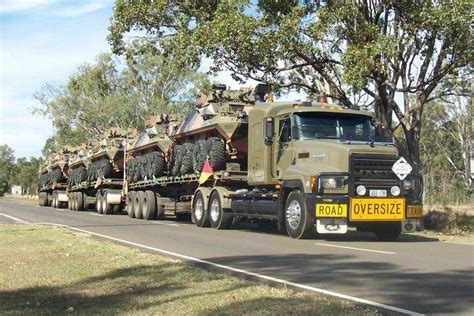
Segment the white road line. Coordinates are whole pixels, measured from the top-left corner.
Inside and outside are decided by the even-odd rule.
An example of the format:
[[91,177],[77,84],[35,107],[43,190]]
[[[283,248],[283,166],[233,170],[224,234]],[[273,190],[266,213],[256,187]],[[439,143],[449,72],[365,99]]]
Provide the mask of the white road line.
[[36,205],[33,207],[40,208],[41,208],[41,206]]
[[103,216],[103,215],[95,213],[86,213],[92,216]]
[[30,223],[27,221],[23,220],[16,217],[11,216],[3,213],[0,213],[0,216],[3,216],[12,220],[16,221],[20,223],[25,224]]
[[66,210],[62,209],[55,208],[56,211],[59,211],[64,212]]
[[[344,299],[359,303],[376,307],[408,315],[425,315],[420,313],[405,309],[356,297],[318,288],[273,277],[225,265],[220,264],[205,260],[153,247],[102,234],[93,232],[78,228],[60,224],[52,223],[40,223],[44,225],[50,225],[64,227],[73,230],[99,237],[111,240],[132,246],[153,251],[189,261],[197,262],[222,269],[246,275],[293,287],[302,289],[313,292]],[[26,222],[26,221],[1,213],[0,214],[15,220]]]
[[470,246],[474,246],[474,244],[470,243],[457,242],[453,241],[442,241],[440,242],[448,243],[457,244]]
[[395,255],[397,253],[393,252],[384,251],[368,249],[362,248],[352,247],[337,245],[330,244],[324,243],[315,243],[315,245],[325,246],[330,247],[340,248],[353,250],[371,252],[378,253]]

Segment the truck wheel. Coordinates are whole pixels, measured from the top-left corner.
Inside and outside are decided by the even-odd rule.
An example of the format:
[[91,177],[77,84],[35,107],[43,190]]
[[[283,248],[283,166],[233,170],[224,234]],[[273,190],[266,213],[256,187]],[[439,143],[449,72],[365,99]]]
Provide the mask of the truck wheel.
[[193,144],[189,143],[185,143],[183,146],[183,150],[181,158],[180,171],[180,175],[184,175],[189,174],[193,172]]
[[210,196],[208,210],[211,226],[216,229],[225,229],[229,228],[232,222],[232,217],[225,213],[222,207],[220,197],[218,191],[214,191]]
[[75,197],[76,203],[76,211],[84,211],[85,206],[84,208],[85,197],[83,193],[81,192],[77,192],[76,194],[75,192],[76,198]]
[[137,191],[135,197],[133,205],[134,212],[135,218],[139,219],[143,219],[143,216],[141,206],[140,208],[141,202],[144,198],[145,197],[143,197],[145,193],[142,191]]
[[204,198],[201,191],[198,191],[195,196],[194,199],[193,208],[192,210],[195,221],[196,226],[201,227],[208,227],[209,225],[209,218],[208,216],[206,206],[205,208]]
[[68,209],[71,210],[72,210],[72,201],[74,193],[75,192],[70,192],[68,195]]
[[113,206],[113,214],[121,214],[122,212],[122,204],[117,204]]
[[225,170],[226,168],[225,145],[222,139],[218,137],[212,137],[208,139],[210,160],[210,164],[213,170],[214,171],[218,171]]
[[160,200],[160,196],[159,195],[155,195],[156,215],[156,219],[163,219],[165,215],[165,209]]
[[395,241],[400,236],[401,232],[401,224],[399,223],[388,223],[386,224],[379,224],[375,227],[374,232],[375,235],[378,241]]
[[151,220],[155,219],[156,215],[156,204],[155,195],[153,191],[148,190],[144,192],[141,196],[140,206],[142,215],[145,220]]
[[56,208],[56,195],[54,191],[52,194],[52,199],[51,206],[54,208]]
[[194,144],[193,151],[193,169],[195,174],[199,174],[201,173],[206,159],[207,159],[208,151],[207,141],[205,140],[199,140]]
[[299,190],[295,190],[290,193],[287,199],[285,206],[285,224],[287,232],[290,237],[299,239],[306,238],[314,228],[314,220],[310,213],[307,210],[305,202],[303,197]]
[[100,214],[102,213],[102,195],[99,190],[96,194],[96,212]]
[[133,204],[135,199],[136,192],[134,191],[130,191],[127,196],[127,203],[126,207],[127,213],[130,218],[133,218],[134,216]]
[[105,192],[102,197],[102,213],[108,215],[112,214],[113,212],[113,206],[111,204],[107,203],[107,192]]

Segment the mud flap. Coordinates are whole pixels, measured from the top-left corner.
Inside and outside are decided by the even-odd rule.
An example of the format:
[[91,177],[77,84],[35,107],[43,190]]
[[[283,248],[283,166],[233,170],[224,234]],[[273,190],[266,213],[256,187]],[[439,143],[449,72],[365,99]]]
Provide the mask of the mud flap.
[[316,224],[317,232],[321,234],[345,234],[347,231],[348,226],[347,223],[347,219],[341,218],[339,219],[318,219],[316,220]]

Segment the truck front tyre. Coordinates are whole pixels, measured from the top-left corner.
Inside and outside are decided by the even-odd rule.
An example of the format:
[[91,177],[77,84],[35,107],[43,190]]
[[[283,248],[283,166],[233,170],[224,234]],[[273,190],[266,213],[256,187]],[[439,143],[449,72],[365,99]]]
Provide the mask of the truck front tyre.
[[135,217],[134,216],[133,204],[135,199],[135,196],[136,192],[134,191],[132,191],[128,193],[127,198],[127,204],[126,208],[128,216],[131,218]]
[[305,201],[302,195],[299,190],[295,190],[290,193],[285,204],[285,225],[288,235],[292,238],[302,239],[308,237],[314,229],[314,219],[311,215],[307,210]]
[[205,227],[209,226],[209,219],[205,205],[204,198],[202,192],[198,191],[195,196],[194,200],[192,212],[192,216],[194,217],[196,226],[201,227]]
[[378,241],[395,241],[400,236],[401,232],[401,224],[399,223],[391,223],[387,224],[378,224],[374,229],[374,233]]
[[222,207],[220,197],[218,191],[214,191],[210,197],[209,204],[208,208],[210,221],[212,228],[219,229],[228,229],[232,222],[232,217],[225,213]]
[[142,215],[145,220],[151,220],[155,219],[156,215],[156,204],[155,195],[153,191],[145,191],[141,196],[140,206]]

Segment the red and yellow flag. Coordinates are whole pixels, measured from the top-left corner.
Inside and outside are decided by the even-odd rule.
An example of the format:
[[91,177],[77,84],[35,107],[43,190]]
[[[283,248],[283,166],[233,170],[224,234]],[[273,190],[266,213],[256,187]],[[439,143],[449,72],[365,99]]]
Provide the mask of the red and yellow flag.
[[199,180],[199,184],[202,184],[207,181],[207,179],[211,176],[213,172],[212,168],[209,163],[209,161],[207,158],[204,163],[203,169],[202,169]]

